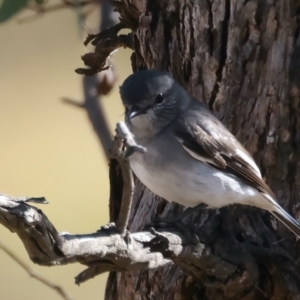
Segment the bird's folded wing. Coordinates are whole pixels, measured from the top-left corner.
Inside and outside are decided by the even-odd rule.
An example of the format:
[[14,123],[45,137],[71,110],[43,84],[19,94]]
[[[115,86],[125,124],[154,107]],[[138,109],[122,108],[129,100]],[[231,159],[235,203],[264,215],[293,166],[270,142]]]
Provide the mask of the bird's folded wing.
[[248,152],[247,152],[230,132],[213,116],[208,112],[203,111],[199,117],[199,112],[192,113],[188,115],[182,120],[178,120],[174,128],[174,132],[178,140],[186,151],[193,157],[218,169],[235,175],[242,179],[244,182],[259,190],[260,192],[268,194],[273,198],[275,198],[273,193],[266,183],[262,180],[260,172],[258,168]]

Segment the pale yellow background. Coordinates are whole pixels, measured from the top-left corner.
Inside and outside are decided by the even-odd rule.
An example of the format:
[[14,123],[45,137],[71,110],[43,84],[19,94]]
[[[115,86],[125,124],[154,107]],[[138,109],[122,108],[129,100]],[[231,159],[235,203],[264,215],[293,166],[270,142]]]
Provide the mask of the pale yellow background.
[[[0,181],[0,192],[18,196],[44,196],[52,203],[41,207],[59,231],[67,231],[73,233],[92,233],[108,220],[108,202],[109,188],[107,163],[95,134],[84,111],[64,104],[60,101],[60,97],[67,96],[78,100],[82,100],[81,77],[74,72],[75,68],[83,66],[80,57],[87,50],[83,47],[75,14],[69,9],[45,15],[40,19],[21,25],[16,21],[20,16],[0,26]],[[28,258],[26,251],[17,236],[0,225],[0,239],[14,252],[25,261],[36,271],[64,288],[77,300],[83,299],[88,300],[103,299],[106,275],[99,276],[78,287],[74,283],[74,277],[86,267],[77,264],[58,267],[41,267],[33,264]],[[56,293],[30,277],[13,261],[0,250],[0,300],[49,300],[62,299]],[[119,77],[114,92],[103,100],[111,128],[122,118],[123,109],[118,94],[118,87],[130,72],[129,50],[120,49],[113,57]],[[97,28],[95,21],[99,15],[96,11],[88,21],[91,27]]]

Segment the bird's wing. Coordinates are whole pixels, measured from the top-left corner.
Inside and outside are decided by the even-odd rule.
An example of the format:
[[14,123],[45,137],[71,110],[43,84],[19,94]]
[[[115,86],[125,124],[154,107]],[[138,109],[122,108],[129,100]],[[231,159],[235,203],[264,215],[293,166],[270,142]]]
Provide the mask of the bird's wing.
[[178,119],[174,127],[174,132],[178,140],[186,151],[193,157],[218,169],[221,169],[239,177],[246,183],[256,188],[262,193],[268,194],[275,199],[275,197],[273,193],[266,183],[262,180],[260,172],[257,166],[250,155],[230,132],[223,126],[221,122],[214,117],[209,111],[202,107],[201,108],[187,111],[183,118]]

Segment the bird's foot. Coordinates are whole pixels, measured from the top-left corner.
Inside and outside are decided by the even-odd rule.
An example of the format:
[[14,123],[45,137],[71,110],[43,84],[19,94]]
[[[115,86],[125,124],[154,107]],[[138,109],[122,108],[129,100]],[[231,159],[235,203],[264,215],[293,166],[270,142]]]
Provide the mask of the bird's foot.
[[105,231],[109,234],[110,233],[117,233],[116,224],[113,222],[111,222],[105,225],[101,226],[99,230],[97,230],[97,232],[101,232]]
[[[97,230],[97,233],[104,232],[106,232],[108,234],[120,234],[118,231],[114,222],[111,222],[105,225],[101,226],[99,230]],[[126,230],[125,233],[122,234],[121,235],[127,244],[130,244],[131,242],[131,238],[130,231]]]
[[183,236],[192,243],[194,244],[198,244],[199,240],[197,236],[194,232],[193,226],[186,224],[182,222],[182,219],[175,217],[177,218],[170,219],[166,219],[154,220],[150,226],[149,226],[151,230],[156,229],[161,229],[173,231],[179,231],[182,235]]
[[191,208],[187,208],[184,212],[175,216],[167,218],[161,218],[155,219],[152,223],[150,227],[159,228],[165,228],[178,230],[180,232],[195,244],[199,243],[198,237],[194,234],[194,227],[183,222],[184,219],[192,214],[196,212],[200,212],[201,211],[207,207],[207,205],[201,203],[195,207]]

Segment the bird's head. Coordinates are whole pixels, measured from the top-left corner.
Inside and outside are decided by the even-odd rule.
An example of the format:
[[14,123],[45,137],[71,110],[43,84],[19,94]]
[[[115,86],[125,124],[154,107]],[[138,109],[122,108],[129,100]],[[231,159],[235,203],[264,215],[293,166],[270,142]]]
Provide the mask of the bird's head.
[[172,77],[169,73],[150,70],[139,71],[129,76],[120,88],[120,94],[126,110],[126,122],[136,137],[145,137],[154,135],[162,130],[176,119],[177,116],[188,107],[190,97],[187,93]]

